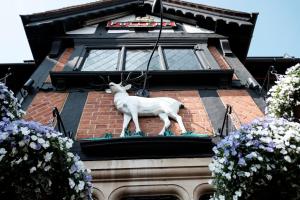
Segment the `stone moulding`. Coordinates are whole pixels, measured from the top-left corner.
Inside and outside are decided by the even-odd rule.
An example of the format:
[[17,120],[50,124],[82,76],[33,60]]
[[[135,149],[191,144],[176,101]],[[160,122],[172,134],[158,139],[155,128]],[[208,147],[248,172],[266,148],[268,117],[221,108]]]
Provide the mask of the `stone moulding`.
[[150,196],[170,195],[176,197],[181,200],[199,199],[203,195],[211,194],[213,190],[207,181],[211,178],[211,174],[208,168],[211,158],[177,158],[175,159],[150,159],[128,160],[118,160],[96,161],[86,161],[84,164],[92,170],[93,182],[95,189],[94,194],[98,199],[109,200],[121,199],[125,197],[138,196]]

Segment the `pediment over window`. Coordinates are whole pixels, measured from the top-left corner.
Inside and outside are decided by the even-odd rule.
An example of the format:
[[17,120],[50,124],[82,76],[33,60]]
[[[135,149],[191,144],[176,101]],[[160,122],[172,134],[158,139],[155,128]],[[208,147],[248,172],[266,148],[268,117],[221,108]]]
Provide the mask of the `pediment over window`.
[[[36,63],[40,64],[51,48],[52,44],[48,38],[55,37],[62,37],[67,36],[66,41],[68,44],[70,35],[79,34],[81,37],[83,33],[89,36],[95,32],[94,25],[125,17],[136,13],[142,15],[146,14],[158,17],[160,14],[150,12],[153,1],[127,0],[108,0],[106,1],[98,1],[86,4],[39,13],[21,16],[25,31]],[[192,3],[176,0],[166,0],[163,5],[164,13],[164,17],[177,23],[188,24],[183,26],[187,33],[196,33],[217,34],[222,36],[229,37],[230,44],[237,57],[243,62],[247,54],[257,17],[258,13],[248,13],[230,10]],[[173,32],[174,28],[163,30],[166,32]],[[111,30],[111,32],[120,32],[120,30]],[[153,31],[156,32],[155,28]]]
[[[146,31],[152,33],[159,32],[160,22],[160,18],[156,16],[146,14],[146,15],[142,17],[135,14],[132,14],[102,22],[99,26],[103,26],[102,30],[106,30],[108,34],[109,33],[133,33],[140,30]],[[197,25],[192,25],[187,23],[183,23],[165,18],[163,20],[163,28],[162,32],[165,33],[183,32],[188,33],[197,33],[210,34],[215,32],[204,28]],[[66,31],[66,35],[75,34],[73,35],[95,34],[97,28],[99,25],[98,23],[96,24],[83,26],[83,27],[72,30]],[[99,21],[102,21],[101,18],[98,18]]]

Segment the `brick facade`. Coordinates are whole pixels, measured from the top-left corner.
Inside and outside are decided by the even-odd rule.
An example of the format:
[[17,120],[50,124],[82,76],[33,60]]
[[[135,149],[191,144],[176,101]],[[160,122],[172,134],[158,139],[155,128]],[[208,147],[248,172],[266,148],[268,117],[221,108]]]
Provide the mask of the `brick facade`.
[[[220,68],[225,70],[227,69],[231,69],[231,68],[224,58],[219,52],[216,47],[212,46],[209,46],[208,48],[211,53],[220,67]],[[233,80],[237,80],[238,79],[236,75],[234,73],[233,78]]]
[[[113,133],[117,138],[122,130],[123,117],[122,114],[117,111],[113,103],[113,95],[102,92],[89,92],[87,99],[81,118],[77,133],[77,138],[97,137],[101,137],[104,133],[109,132]],[[184,124],[187,130],[191,130],[200,133],[204,133],[211,134],[213,129],[208,116],[200,98],[198,91],[153,91],[150,96],[154,97],[165,96],[174,98],[180,101],[184,104],[185,108],[180,110],[179,114],[182,116]],[[151,136],[155,136],[159,133],[163,126],[163,122],[157,117],[146,117],[142,118],[139,118],[140,128],[146,133]],[[178,124],[171,120],[171,130],[178,135],[180,134],[180,130]],[[130,130],[134,130],[134,125],[132,121],[129,126]]]
[[224,105],[225,107],[227,104],[232,106],[233,112],[232,116],[232,120],[236,128],[238,128],[243,124],[248,123],[255,119],[259,117],[263,117],[264,115],[255,103],[252,98],[246,90],[218,90],[218,93],[220,98]]
[[41,123],[45,125],[48,125],[51,120],[53,119],[52,114],[52,108],[57,107],[59,111],[61,111],[67,98],[68,94],[69,93],[65,93],[49,92],[50,93],[43,92],[39,92],[35,97],[26,112],[26,114],[24,118],[26,120],[33,120]]
[[66,48],[62,55],[60,57],[57,64],[56,64],[52,70],[53,71],[62,71],[65,65],[68,61],[73,51],[73,48]]
[[[73,52],[74,49],[72,48],[66,48],[64,52],[61,55],[59,59],[56,64],[51,71],[62,71],[65,65],[68,61],[70,57]],[[44,81],[50,83],[51,81],[50,76],[48,76],[46,81]]]

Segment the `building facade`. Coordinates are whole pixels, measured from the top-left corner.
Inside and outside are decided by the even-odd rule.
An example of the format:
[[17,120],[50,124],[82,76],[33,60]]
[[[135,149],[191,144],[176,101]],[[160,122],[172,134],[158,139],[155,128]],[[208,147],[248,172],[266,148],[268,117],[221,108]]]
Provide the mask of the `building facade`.
[[[47,12],[21,16],[27,36],[37,67],[26,88],[21,90],[19,97],[26,112],[25,119],[55,126],[75,141],[73,151],[79,154],[88,167],[92,169],[95,199],[198,199],[207,199],[214,189],[208,184],[211,175],[208,168],[212,154],[214,136],[221,131],[225,133],[237,129],[242,125],[264,115],[264,102],[259,92],[260,86],[243,64],[246,58],[257,17],[257,13],[246,13],[175,0],[163,1],[163,24],[159,14],[151,11],[152,1],[130,0],[106,0]],[[114,96],[105,92],[110,81],[117,83],[125,80],[133,86],[129,93],[134,96],[136,91],[143,87],[147,65],[161,26],[162,31],[160,40],[149,65],[146,88],[150,91],[150,97],[171,97],[183,103],[184,107],[178,112],[188,133],[182,134],[179,125],[172,120],[170,128],[163,136],[157,136],[164,124],[159,117],[139,117],[139,123],[146,136],[135,135],[119,138],[122,131],[123,115],[114,106]],[[127,132],[134,132],[135,127],[132,121]],[[54,113],[57,117],[53,120],[53,108],[57,108],[58,113]]]

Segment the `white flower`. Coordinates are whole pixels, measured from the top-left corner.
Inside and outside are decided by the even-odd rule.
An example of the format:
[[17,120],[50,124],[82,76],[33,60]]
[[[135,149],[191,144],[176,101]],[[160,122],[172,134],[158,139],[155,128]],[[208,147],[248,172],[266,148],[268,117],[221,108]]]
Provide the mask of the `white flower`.
[[42,148],[47,149],[50,145],[49,141],[47,141],[41,145],[44,147]]
[[272,176],[270,175],[266,175],[266,178],[269,180],[273,179],[272,178]]
[[74,179],[68,178],[69,182],[69,185],[71,189],[74,188],[75,184],[76,183],[72,180]]
[[5,155],[0,155],[0,161],[2,161],[2,159],[3,159]]
[[275,85],[269,90],[268,94],[269,96],[266,101],[267,105],[266,113],[271,116],[274,117],[283,117],[288,119],[292,119],[294,118],[293,107],[294,106],[298,105],[297,101],[294,100],[294,95],[298,93],[300,89],[299,85],[300,81],[300,66],[298,63],[296,66],[292,67],[287,70],[285,75],[280,77],[278,81],[276,81],[276,85]]
[[291,156],[286,155],[285,157],[284,155],[284,159],[288,162],[291,163],[292,161],[290,157]]
[[226,172],[225,177],[229,180],[231,180],[231,174],[227,173]]
[[21,147],[25,146],[25,142],[22,140],[18,142],[19,146]]
[[73,158],[74,156],[74,154],[70,152],[67,153],[68,157],[69,157]]
[[70,149],[72,147],[73,143],[73,141],[72,140],[68,140],[66,143],[66,148]]
[[288,153],[285,149],[283,149],[279,152],[284,155]]
[[239,197],[241,197],[242,193],[241,190],[239,190],[235,192],[235,195]]
[[49,179],[48,180],[48,184],[50,188],[52,184],[52,181]]
[[4,148],[0,148],[0,154],[1,154],[5,155],[7,152]]
[[51,169],[51,165],[50,167],[49,165],[45,167],[44,170],[45,171],[49,171]]
[[[91,186],[91,179],[79,156],[75,156],[67,147],[72,147],[72,141],[54,130],[35,122],[29,122],[22,120],[16,120],[18,121],[13,121],[2,127],[2,123],[0,123],[0,170],[1,172],[5,169],[7,173],[0,173],[0,180],[8,180],[12,174],[14,174],[22,179],[26,177],[26,172],[35,177],[43,180],[39,180],[45,184],[47,192],[55,194],[51,185],[53,185],[52,180],[51,182],[54,170],[62,179],[65,178],[67,182],[63,181],[60,183],[62,187],[67,188],[67,192],[56,198],[65,200],[74,199],[85,199],[84,197],[90,196]],[[25,190],[29,190],[33,193],[42,192],[42,190],[32,185],[23,184],[19,181],[14,181],[16,186]],[[65,165],[57,165],[56,162],[64,163],[73,167],[75,172],[71,174],[65,174]],[[53,159],[56,154],[59,158],[59,160]],[[22,167],[25,173],[22,172],[18,167]],[[0,96],[2,91],[0,83]],[[46,138],[47,132],[50,137]]]
[[85,183],[83,181],[79,181],[78,188],[80,191],[84,189]]
[[37,147],[36,143],[35,142],[31,142],[29,145],[32,149],[36,149]]
[[21,131],[23,135],[27,135],[31,132],[30,131],[27,127],[21,127],[20,130]]
[[219,196],[219,200],[225,200],[225,196],[221,195]]
[[79,172],[80,171],[84,170],[85,167],[83,162],[81,161],[76,161],[75,164],[77,167]]
[[245,172],[245,176],[248,177],[252,176],[251,175],[251,173],[247,172]]
[[31,138],[31,140],[36,141],[38,139],[36,135],[32,135]]
[[32,167],[30,170],[30,173],[34,173],[32,172],[36,171],[36,167]]
[[21,158],[20,158],[14,163],[19,164],[24,160]]
[[42,138],[38,138],[38,143],[42,144],[40,145],[45,144],[45,140]]
[[28,160],[28,154],[25,154],[23,157],[24,162],[25,161]]
[[285,171],[287,171],[287,168],[284,166],[282,169]]
[[44,156],[44,158],[45,162],[49,162],[51,160],[53,153],[54,152],[49,153],[48,151]]
[[15,155],[19,152],[18,151],[16,147],[13,147],[11,152],[12,152],[13,155]]
[[257,172],[257,168],[254,166],[253,165],[250,169],[252,170],[250,171]]
[[8,133],[6,132],[2,132],[0,135],[0,139],[5,140],[6,140],[7,136],[8,138]]
[[37,166],[39,169],[43,163],[43,162],[39,160]]

